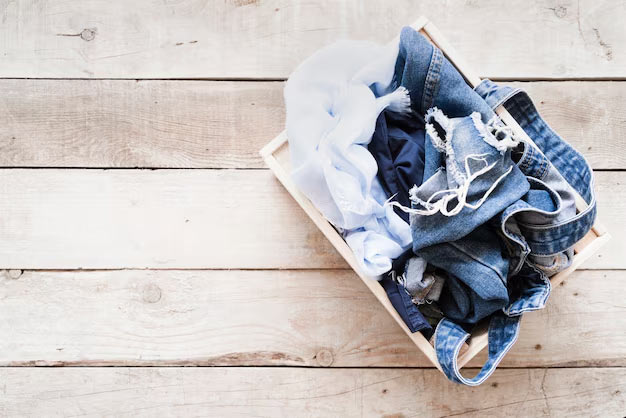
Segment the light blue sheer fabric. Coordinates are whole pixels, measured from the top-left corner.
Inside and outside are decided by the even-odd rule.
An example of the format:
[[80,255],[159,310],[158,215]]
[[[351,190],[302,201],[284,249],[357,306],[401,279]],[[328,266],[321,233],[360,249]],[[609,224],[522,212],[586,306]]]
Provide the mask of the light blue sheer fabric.
[[409,112],[411,99],[404,88],[393,90],[391,86],[398,49],[398,43],[386,46],[360,41],[341,41],[317,52],[301,64],[289,78],[285,90],[287,117],[286,124],[292,164],[292,178],[298,187],[343,235],[366,275],[376,277],[390,270],[393,259],[401,255],[410,245],[412,240],[409,225],[389,206],[384,204],[387,199],[377,177],[377,163],[367,148],[373,134],[377,117],[385,108],[399,112]]

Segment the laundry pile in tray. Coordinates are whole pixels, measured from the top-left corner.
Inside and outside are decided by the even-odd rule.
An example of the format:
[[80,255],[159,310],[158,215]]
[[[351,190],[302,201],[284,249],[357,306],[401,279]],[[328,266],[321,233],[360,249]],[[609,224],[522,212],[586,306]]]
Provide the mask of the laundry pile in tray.
[[[292,177],[300,189],[343,236],[357,258],[364,273],[380,280],[393,304],[411,330],[434,338],[435,351],[444,373],[455,382],[476,386],[487,378],[517,338],[521,313],[543,308],[550,292],[549,277],[571,265],[574,245],[591,229],[596,213],[592,171],[582,156],[545,124],[527,95],[522,91],[485,80],[473,90],[440,51],[415,30],[403,28],[399,40],[386,47],[363,41],[343,41],[322,49],[302,63],[289,78],[285,91],[288,136],[293,167]],[[460,375],[455,358],[473,325],[489,317],[489,359],[476,378],[468,379]],[[517,136],[499,120],[493,110],[502,104],[533,141]],[[578,214],[575,202],[577,192],[589,206]]]

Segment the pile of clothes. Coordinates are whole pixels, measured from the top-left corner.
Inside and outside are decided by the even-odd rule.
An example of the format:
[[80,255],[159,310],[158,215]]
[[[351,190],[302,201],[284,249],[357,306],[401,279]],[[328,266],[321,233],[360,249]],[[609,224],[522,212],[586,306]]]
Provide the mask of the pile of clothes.
[[[550,292],[549,277],[569,267],[573,257],[573,246],[590,231],[596,216],[592,171],[584,158],[545,123],[527,95],[519,89],[498,85],[486,79],[473,90],[438,48],[413,29],[405,27],[397,42],[384,46],[362,41],[343,41],[322,49],[303,62],[290,77],[285,88],[288,136],[295,183],[345,238],[365,274],[379,281],[410,330],[432,338],[441,368],[451,381],[468,385],[480,385],[491,373],[516,340],[522,313],[543,308]],[[480,321],[489,321],[488,361],[475,378],[465,378],[458,372],[457,357],[471,330]],[[503,105],[531,140],[516,134],[499,119],[494,110]],[[577,193],[588,205],[583,211],[577,211],[575,201]]]

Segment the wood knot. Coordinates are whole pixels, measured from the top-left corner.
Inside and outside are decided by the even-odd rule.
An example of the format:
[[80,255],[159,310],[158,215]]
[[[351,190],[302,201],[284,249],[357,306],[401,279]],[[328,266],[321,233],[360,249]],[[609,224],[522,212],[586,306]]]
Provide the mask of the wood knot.
[[85,40],[86,41],[92,41],[95,37],[97,32],[97,28],[85,28],[80,34],[81,39]]
[[567,8],[561,5],[554,8],[553,10],[556,17],[561,18],[565,17],[567,14]]
[[142,295],[144,302],[149,303],[154,303],[158,302],[161,298],[162,293],[160,288],[156,284],[150,283],[143,288]]
[[19,279],[22,275],[23,274],[23,270],[17,269],[12,269],[7,271],[7,277],[11,279],[15,280]]
[[330,350],[325,349],[321,349],[315,356],[315,358],[320,366],[323,367],[327,367],[331,366],[334,360],[334,358]]
[[87,29],[83,29],[80,33],[58,33],[57,36],[68,37],[79,37],[85,41],[92,41],[95,37],[97,32],[97,28],[85,28]]

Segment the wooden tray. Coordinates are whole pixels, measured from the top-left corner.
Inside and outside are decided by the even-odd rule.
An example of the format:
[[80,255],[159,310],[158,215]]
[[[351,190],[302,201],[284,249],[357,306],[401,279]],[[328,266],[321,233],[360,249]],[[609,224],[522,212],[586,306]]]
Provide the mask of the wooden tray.
[[[420,332],[412,333],[391,304],[382,286],[374,279],[363,274],[351,250],[341,236],[306,197],[300,193],[290,176],[291,169],[286,131],[282,133],[261,149],[260,153],[268,166],[287,190],[337,250],[409,337],[434,365],[440,370],[435,351],[432,345]],[[450,45],[437,28],[423,16],[410,26],[417,30],[441,50],[448,59],[464,77],[470,86],[475,87],[482,81],[477,74],[470,70],[466,63]],[[609,240],[610,236],[600,222],[596,221],[591,231],[575,245],[573,262],[570,267],[554,276],[550,280],[554,288],[575,270]],[[487,325],[483,323],[474,330],[459,358],[458,365],[462,367],[483,349],[487,346]],[[527,142],[533,142],[502,105],[495,110],[504,123],[511,127],[517,135],[523,136]],[[588,205],[581,197],[577,196],[577,207],[580,212]]]

